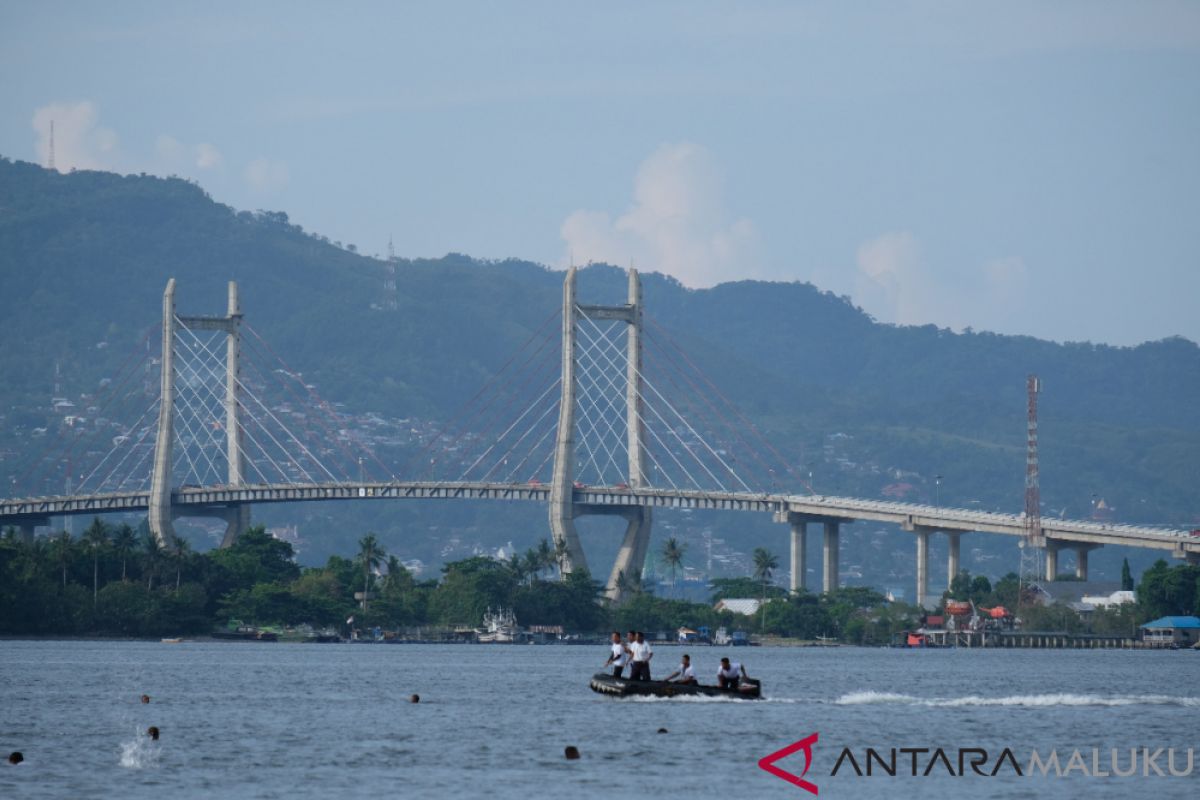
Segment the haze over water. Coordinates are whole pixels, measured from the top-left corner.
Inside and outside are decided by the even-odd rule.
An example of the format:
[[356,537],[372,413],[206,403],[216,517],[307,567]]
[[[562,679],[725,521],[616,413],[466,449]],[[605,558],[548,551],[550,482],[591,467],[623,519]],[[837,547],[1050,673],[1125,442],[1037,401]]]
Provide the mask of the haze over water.
[[[955,758],[959,747],[985,747],[993,760],[1009,746],[1024,770],[1031,750],[1057,749],[1064,762],[1078,748],[1090,763],[1092,748],[1118,748],[1126,765],[1129,747],[1200,748],[1200,695],[1196,682],[1200,652],[896,650],[852,648],[689,648],[704,681],[724,653],[744,659],[750,675],[763,679],[767,701],[621,701],[592,694],[586,683],[606,655],[597,647],[317,645],[200,643],[9,641],[0,643],[0,751],[22,750],[26,764],[0,768],[0,797],[274,797],[453,796],[490,798],[653,796],[700,798],[811,796],[757,768],[757,760],[816,731],[820,736],[808,776],[818,784],[821,797],[1122,797],[1146,791],[1157,797],[1195,797],[1200,789],[1200,764],[1188,778],[1015,777],[1006,769],[997,778],[947,776],[939,765],[930,777],[855,777],[851,769],[829,775],[841,748],[943,747]],[[682,648],[662,646],[654,659],[656,677],[674,667]],[[563,760],[566,744],[580,748],[581,761]],[[162,729],[159,743],[143,735],[150,724]],[[802,755],[779,764],[799,773]]]

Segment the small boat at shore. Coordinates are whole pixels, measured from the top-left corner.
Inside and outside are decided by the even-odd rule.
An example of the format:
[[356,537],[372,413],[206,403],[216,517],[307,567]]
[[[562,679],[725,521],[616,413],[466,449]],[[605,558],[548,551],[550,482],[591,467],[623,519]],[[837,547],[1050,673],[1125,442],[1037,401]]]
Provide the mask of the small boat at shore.
[[663,681],[638,681],[615,677],[609,673],[597,673],[591,678],[590,687],[594,692],[615,697],[648,696],[668,698],[694,696],[722,697],[732,699],[761,699],[761,683],[758,679],[744,678],[737,689],[723,689],[717,686],[697,684],[686,684]]

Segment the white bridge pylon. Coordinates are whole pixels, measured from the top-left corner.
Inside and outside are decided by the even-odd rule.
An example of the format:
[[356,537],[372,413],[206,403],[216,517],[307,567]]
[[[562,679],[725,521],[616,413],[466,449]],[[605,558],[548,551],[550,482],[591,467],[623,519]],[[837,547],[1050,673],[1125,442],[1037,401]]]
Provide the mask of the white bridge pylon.
[[[204,330],[225,332],[226,337],[226,356],[223,406],[224,414],[226,477],[229,486],[241,486],[244,464],[241,442],[242,430],[239,397],[240,312],[237,283],[228,283],[228,309],[225,317],[179,317],[175,308],[175,278],[170,278],[163,295],[161,381],[158,428],[152,469],[148,523],[151,532],[162,545],[169,545],[174,539],[173,521],[176,515],[171,503],[175,462],[176,381],[178,373],[175,364],[178,331]],[[211,507],[205,514],[224,518],[228,525],[222,544],[227,547],[249,524],[249,506],[239,503]],[[197,379],[191,388],[204,383],[204,377],[194,367],[190,372]],[[180,450],[188,456],[186,447]]]
[[150,483],[148,524],[152,533],[164,547],[174,539],[173,519],[183,515],[216,517],[227,522],[222,546],[229,547],[250,524],[250,504],[237,501],[219,502],[197,507],[174,506],[171,499],[177,487],[217,485],[234,489],[250,484],[289,483],[314,483],[339,480],[255,391],[255,384],[241,370],[243,316],[236,282],[229,282],[227,313],[223,316],[182,316],[175,309],[175,279],[169,279],[163,298],[161,381],[158,421]]
[[[642,364],[642,329],[643,313],[640,277],[632,268],[628,276],[628,302],[621,306],[580,305],[576,299],[576,268],[569,268],[564,284],[562,316],[562,370],[558,425],[549,503],[549,523],[564,574],[578,568],[588,568],[574,520],[587,514],[615,514],[627,520],[626,532],[606,585],[606,594],[618,603],[630,584],[639,583],[651,532],[651,509],[643,506],[591,506],[574,502],[577,456],[595,461],[598,455],[614,465],[616,448],[610,440],[624,429],[625,481],[631,490],[644,487]],[[596,322],[623,324],[627,329],[623,397],[614,397],[622,387],[608,369],[616,365],[611,355],[596,355],[612,342]],[[595,436],[590,441],[577,426],[581,424]],[[582,409],[577,404],[582,393],[586,402]]]

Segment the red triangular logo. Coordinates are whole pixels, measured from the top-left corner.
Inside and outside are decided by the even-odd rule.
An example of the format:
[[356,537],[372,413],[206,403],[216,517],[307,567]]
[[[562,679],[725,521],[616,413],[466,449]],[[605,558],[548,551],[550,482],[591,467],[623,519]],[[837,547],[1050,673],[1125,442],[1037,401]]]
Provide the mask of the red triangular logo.
[[[813,794],[818,795],[817,785],[802,778],[807,773],[812,762],[812,747],[818,740],[818,733],[814,733],[809,736],[786,747],[768,755],[759,760],[758,767],[776,776]],[[799,776],[775,766],[775,762],[793,755],[800,751],[804,752],[806,761],[803,770]]]

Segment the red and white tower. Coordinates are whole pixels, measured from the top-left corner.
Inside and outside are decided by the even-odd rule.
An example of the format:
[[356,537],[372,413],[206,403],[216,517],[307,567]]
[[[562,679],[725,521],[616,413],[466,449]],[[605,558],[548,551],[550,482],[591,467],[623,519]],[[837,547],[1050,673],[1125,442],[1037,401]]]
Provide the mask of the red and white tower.
[[1019,544],[1021,555],[1019,578],[1018,606],[1023,605],[1030,590],[1038,585],[1042,576],[1042,559],[1045,543],[1041,525],[1038,444],[1038,411],[1037,402],[1041,387],[1039,378],[1034,374],[1027,377],[1027,448],[1024,516],[1025,534]]

